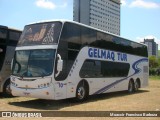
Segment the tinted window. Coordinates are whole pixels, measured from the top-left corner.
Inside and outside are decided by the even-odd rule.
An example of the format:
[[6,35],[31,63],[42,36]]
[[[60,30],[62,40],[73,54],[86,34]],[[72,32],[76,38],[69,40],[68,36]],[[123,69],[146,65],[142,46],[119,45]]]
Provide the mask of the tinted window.
[[48,49],[46,50],[26,50],[16,51],[14,59],[13,64],[12,74],[20,76],[29,77],[39,77],[48,76],[52,74],[53,67],[54,67],[53,63],[55,54],[55,50],[52,50]]
[[104,60],[102,63],[101,61],[102,69],[102,73],[104,77],[126,77],[128,74],[130,68],[130,64],[126,63],[114,62],[107,61],[105,62]]
[[126,53],[132,54],[140,56],[144,56],[147,57],[148,55],[147,51],[147,47],[138,43],[131,41],[130,41],[126,39],[111,35],[107,33],[100,32],[96,30],[75,24],[71,23],[65,23],[64,26],[64,31],[66,31],[64,35],[65,35],[66,39],[70,44],[70,45],[73,44],[75,50],[75,48],[79,50],[83,47],[85,46],[89,46],[99,48],[106,49],[123,52]]
[[21,32],[15,31],[10,31],[9,34],[9,39],[12,40],[18,41],[21,34]]
[[80,39],[81,31],[80,32],[81,28],[81,27],[74,24],[64,24],[64,25],[60,41],[59,42],[58,50],[58,54],[60,54],[62,59],[63,59],[63,69],[60,73],[56,78],[56,80],[63,80],[67,78],[65,77],[67,77],[72,66],[78,54],[80,49],[81,49],[81,37]]
[[6,39],[7,37],[7,30],[3,29],[0,29],[0,38]]
[[1,44],[6,43],[7,39],[7,30],[5,29],[0,29],[0,44],[3,43]]
[[101,69],[102,65],[101,67],[101,61],[87,60],[86,60],[83,65],[80,71],[80,77],[85,78],[92,78],[99,77],[103,77],[102,70],[101,72],[102,67]]
[[12,46],[16,46],[20,37],[20,36],[22,32],[18,31],[11,31],[13,30],[9,31],[9,44],[8,45]]
[[94,78],[99,77],[97,78],[106,77],[126,77],[128,74],[130,67],[131,66],[127,63],[114,62],[106,61],[89,60],[88,60],[86,60],[83,65],[80,71],[80,77],[83,78]]
[[4,45],[0,45],[0,71],[2,68],[5,57],[6,51],[6,46]]

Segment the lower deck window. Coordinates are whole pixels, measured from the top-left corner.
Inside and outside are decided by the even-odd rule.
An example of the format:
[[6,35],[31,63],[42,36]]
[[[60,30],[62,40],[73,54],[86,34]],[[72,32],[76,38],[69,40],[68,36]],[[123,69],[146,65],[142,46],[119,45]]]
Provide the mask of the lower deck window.
[[82,66],[81,70],[80,71],[80,77],[83,78],[92,78],[99,77],[97,78],[102,77],[126,77],[128,74],[130,68],[130,64],[128,63],[113,62],[109,61],[92,60],[86,60]]

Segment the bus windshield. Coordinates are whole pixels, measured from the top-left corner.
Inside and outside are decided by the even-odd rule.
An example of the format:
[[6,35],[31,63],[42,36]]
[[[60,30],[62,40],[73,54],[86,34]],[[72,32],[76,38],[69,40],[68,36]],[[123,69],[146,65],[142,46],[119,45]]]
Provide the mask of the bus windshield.
[[48,49],[46,50],[24,50],[16,51],[14,58],[12,72],[12,74],[17,76],[24,77],[42,77],[51,75],[53,71],[53,67],[55,55],[55,50]]
[[60,22],[54,22],[50,23],[45,23],[33,24],[25,26],[25,27],[19,41],[17,46],[26,46],[43,45],[50,45],[57,44],[58,42],[58,40],[62,26],[62,23]]

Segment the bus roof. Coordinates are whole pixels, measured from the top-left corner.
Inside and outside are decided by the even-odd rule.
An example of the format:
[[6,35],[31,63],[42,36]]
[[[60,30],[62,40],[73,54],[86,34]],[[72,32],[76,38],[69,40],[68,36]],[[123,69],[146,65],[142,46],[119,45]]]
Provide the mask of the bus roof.
[[55,19],[51,20],[45,20],[32,23],[28,24],[28,25],[42,23],[47,22],[45,23],[50,22],[60,22],[65,23],[66,22],[75,24],[89,28],[94,29],[92,30],[97,30],[97,31],[112,35],[113,36],[123,39],[125,39],[125,40],[133,42],[138,44],[143,45],[147,47],[147,45],[142,43],[139,43],[129,39],[124,38],[115,34],[109,32],[96,28],[95,28],[91,26],[86,25],[78,22],[64,19]]
[[23,31],[21,30],[14,28],[1,25],[0,24],[0,28],[13,30],[21,32]]

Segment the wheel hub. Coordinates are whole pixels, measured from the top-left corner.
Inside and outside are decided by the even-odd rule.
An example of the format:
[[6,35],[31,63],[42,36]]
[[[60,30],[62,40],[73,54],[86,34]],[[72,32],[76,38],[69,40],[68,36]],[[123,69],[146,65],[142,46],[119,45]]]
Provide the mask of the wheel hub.
[[83,99],[85,95],[85,89],[82,87],[81,86],[78,90],[78,95],[79,99]]

